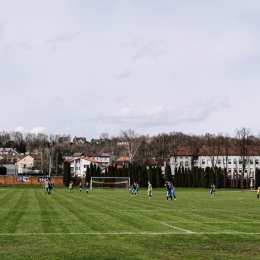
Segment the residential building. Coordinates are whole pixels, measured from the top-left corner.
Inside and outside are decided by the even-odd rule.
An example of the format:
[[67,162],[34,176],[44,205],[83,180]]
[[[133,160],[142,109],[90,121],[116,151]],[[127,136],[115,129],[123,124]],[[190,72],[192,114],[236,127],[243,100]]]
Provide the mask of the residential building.
[[117,159],[116,160],[116,165],[123,165],[128,166],[130,162],[130,158],[128,157],[121,157]]
[[85,137],[74,137],[73,139],[73,143],[79,145],[83,145],[87,142]]
[[90,166],[91,163],[97,165],[95,166],[100,166],[101,162],[93,159],[82,156],[83,157],[74,158],[70,160],[69,159],[71,170],[71,172],[72,176],[77,177],[85,177],[86,175],[87,166]]
[[24,158],[24,154],[20,153],[14,148],[15,149],[11,148],[0,148],[0,155],[1,163],[12,164],[12,163],[16,163],[17,161],[18,160],[22,158],[23,156]]
[[106,141],[102,139],[91,139],[91,144],[102,144],[106,143]]
[[[172,173],[174,173],[174,168],[182,167],[191,169],[193,166],[205,169],[207,167],[217,167],[226,168],[229,175],[233,177],[236,174],[241,174],[243,170],[243,165],[245,165],[244,174],[245,178],[251,178],[255,179],[255,169],[260,167],[260,154],[258,150],[253,147],[247,147],[247,155],[241,156],[239,148],[234,146],[229,148],[227,153],[225,153],[225,150],[218,147],[214,149],[211,147],[203,146],[194,153],[189,147],[178,147],[177,151],[171,153],[170,162]],[[245,162],[242,161],[244,158]]]
[[25,168],[33,170],[34,169],[40,169],[41,167],[41,160],[40,155],[28,155],[24,157],[16,162],[15,165],[18,166],[18,173],[19,173],[23,172],[23,168],[24,170]]
[[64,144],[70,144],[70,136],[63,136],[58,138],[58,142]]
[[62,158],[65,159],[71,159],[73,155],[73,152],[65,152],[62,154]]

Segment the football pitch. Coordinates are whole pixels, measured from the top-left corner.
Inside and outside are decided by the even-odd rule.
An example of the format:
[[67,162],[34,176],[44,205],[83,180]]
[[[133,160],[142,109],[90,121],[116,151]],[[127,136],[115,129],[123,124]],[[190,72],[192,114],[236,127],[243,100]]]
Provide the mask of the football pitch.
[[236,190],[216,190],[216,196],[210,196],[209,189],[186,189],[176,188],[177,200],[166,201],[166,189],[154,189],[152,199],[148,200],[147,189],[140,189],[138,196],[133,196],[124,189],[105,190],[101,189],[95,189],[86,194],[85,190],[80,191],[74,187],[74,193],[70,195],[67,188],[55,187],[51,195],[45,195],[42,187],[6,187],[0,186],[0,259],[136,259],[249,259],[260,259],[260,199],[256,199],[256,192]]

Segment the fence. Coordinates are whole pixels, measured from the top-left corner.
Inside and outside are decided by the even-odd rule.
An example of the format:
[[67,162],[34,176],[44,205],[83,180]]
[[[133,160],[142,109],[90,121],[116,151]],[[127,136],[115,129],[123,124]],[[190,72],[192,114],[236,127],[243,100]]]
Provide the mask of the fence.
[[[37,185],[41,186],[44,184],[43,180],[48,177],[42,176],[22,176],[18,175],[20,176],[0,176],[0,185]],[[57,176],[53,176],[55,177],[50,177],[50,181],[55,184],[53,185],[55,186],[64,186],[63,181],[63,177]],[[78,185],[80,181],[84,186],[85,182],[85,179],[79,178],[73,178],[72,180],[74,184],[74,185]]]

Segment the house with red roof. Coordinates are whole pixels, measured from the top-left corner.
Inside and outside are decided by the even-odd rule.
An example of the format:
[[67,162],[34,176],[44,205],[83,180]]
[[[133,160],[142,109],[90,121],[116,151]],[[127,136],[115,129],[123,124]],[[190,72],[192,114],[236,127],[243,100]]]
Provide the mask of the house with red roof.
[[81,157],[73,158],[69,160],[71,169],[71,172],[72,176],[77,177],[85,177],[86,175],[87,166],[90,166],[91,163],[97,165],[95,166],[100,166],[101,164],[101,162],[97,160],[90,158],[82,156]]

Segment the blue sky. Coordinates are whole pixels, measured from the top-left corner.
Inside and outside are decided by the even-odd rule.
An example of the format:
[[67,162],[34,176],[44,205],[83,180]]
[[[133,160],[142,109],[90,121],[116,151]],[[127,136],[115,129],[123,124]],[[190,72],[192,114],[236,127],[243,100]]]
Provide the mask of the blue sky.
[[121,130],[133,129],[138,133],[152,136],[164,132],[179,131],[190,134],[227,133],[233,135],[236,128],[248,127],[256,134],[260,131],[260,121],[258,117],[260,89],[260,2],[256,0],[242,1],[238,0],[194,1],[173,1],[138,0],[126,1],[74,0],[14,1],[0,0],[0,56],[1,130],[11,131],[36,132],[42,131],[48,134],[68,134],[72,136],[84,136],[88,139],[98,138],[101,133],[107,133],[111,136],[117,136]]

